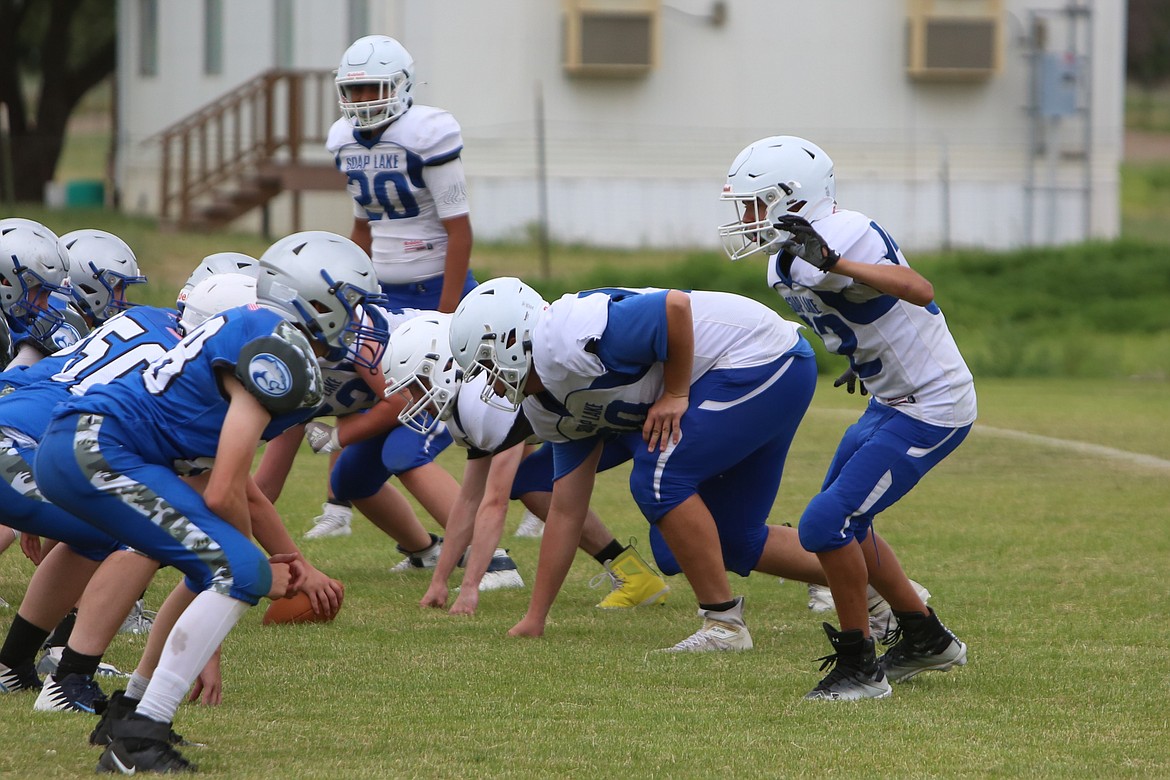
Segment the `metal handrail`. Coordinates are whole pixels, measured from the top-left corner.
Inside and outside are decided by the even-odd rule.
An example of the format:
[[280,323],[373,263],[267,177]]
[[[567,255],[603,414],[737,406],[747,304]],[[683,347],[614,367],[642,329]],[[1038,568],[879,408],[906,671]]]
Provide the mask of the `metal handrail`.
[[165,220],[170,219],[176,210],[180,227],[191,223],[193,202],[228,181],[254,175],[266,164],[282,157],[292,162],[299,161],[301,146],[306,143],[324,143],[328,128],[336,114],[336,105],[325,100],[325,81],[332,95],[333,71],[315,71],[271,69],[235,88],[151,137],[161,145],[160,216]]

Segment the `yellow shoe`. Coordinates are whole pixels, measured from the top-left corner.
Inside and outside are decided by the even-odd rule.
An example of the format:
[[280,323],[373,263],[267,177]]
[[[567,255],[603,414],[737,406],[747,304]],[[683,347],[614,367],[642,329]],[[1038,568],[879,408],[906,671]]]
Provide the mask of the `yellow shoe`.
[[593,579],[590,584],[595,587],[606,579],[612,583],[612,590],[596,607],[603,609],[621,609],[664,604],[670,587],[650,566],[639,554],[631,544],[613,560],[606,563],[604,572]]

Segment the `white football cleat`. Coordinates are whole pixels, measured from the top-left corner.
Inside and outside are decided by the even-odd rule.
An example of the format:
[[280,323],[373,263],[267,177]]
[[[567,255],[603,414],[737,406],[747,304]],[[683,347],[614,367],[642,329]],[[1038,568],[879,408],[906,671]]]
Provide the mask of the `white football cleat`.
[[530,511],[525,509],[523,517],[514,534],[515,536],[525,538],[542,538],[544,531],[544,522]]
[[312,539],[349,536],[352,532],[351,524],[352,518],[352,508],[327,502],[323,506],[323,513],[314,519],[314,526],[304,534],[304,539]]
[[737,597],[734,608],[721,612],[699,609],[698,614],[704,621],[703,626],[695,633],[670,648],[666,648],[661,652],[681,652],[744,651],[753,649],[753,643],[743,618],[744,597]]

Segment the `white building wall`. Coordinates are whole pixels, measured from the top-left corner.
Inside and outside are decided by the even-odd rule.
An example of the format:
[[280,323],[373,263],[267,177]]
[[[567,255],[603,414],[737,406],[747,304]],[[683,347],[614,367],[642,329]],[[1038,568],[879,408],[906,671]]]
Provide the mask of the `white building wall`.
[[[1124,64],[1124,3],[1093,3],[1092,53],[1092,165],[1086,205],[1084,163],[1064,156],[1083,143],[1080,119],[1062,120],[1051,164],[1030,162],[1029,69],[1023,37],[1032,10],[1065,8],[1066,0],[1008,0],[1004,70],[986,82],[921,84],[906,78],[904,66],[906,6],[901,0],[790,2],[786,0],[732,0],[723,26],[708,24],[709,0],[670,0],[662,7],[660,65],[644,78],[572,79],[561,67],[561,4],[553,0],[393,0],[369,4],[371,29],[403,40],[417,61],[416,101],[450,109],[463,125],[474,228],[481,241],[523,236],[537,219],[536,93],[543,94],[550,229],[554,240],[614,246],[716,246],[714,226],[728,218],[717,198],[729,163],[744,145],[769,134],[806,136],[826,149],[836,162],[839,202],[880,220],[904,247],[981,246],[996,248],[1114,236],[1119,230],[1118,172],[1122,143]],[[156,84],[141,83],[135,68],[122,68],[124,203],[150,210],[154,161],[142,138],[273,63],[272,0],[225,1],[225,76],[200,80],[202,4],[188,0],[160,0],[165,64]],[[347,43],[344,4],[338,0],[296,0],[297,65],[331,69]],[[351,212],[343,194],[307,195],[303,227],[347,231]],[[275,229],[286,229],[288,208],[277,204]],[[132,24],[133,4],[123,0],[123,31]],[[1064,28],[1054,23],[1049,36],[1058,41]]]

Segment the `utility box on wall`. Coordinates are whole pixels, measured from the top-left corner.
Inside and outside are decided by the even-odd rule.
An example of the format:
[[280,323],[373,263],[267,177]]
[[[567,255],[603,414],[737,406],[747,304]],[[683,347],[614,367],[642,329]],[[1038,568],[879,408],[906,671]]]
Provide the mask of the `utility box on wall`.
[[941,81],[974,81],[990,79],[1002,67],[1003,32],[1003,0],[910,0],[907,27],[907,72],[911,79]]
[[657,65],[661,2],[657,0],[564,0],[565,16],[564,69],[572,76],[634,77],[647,74]]

